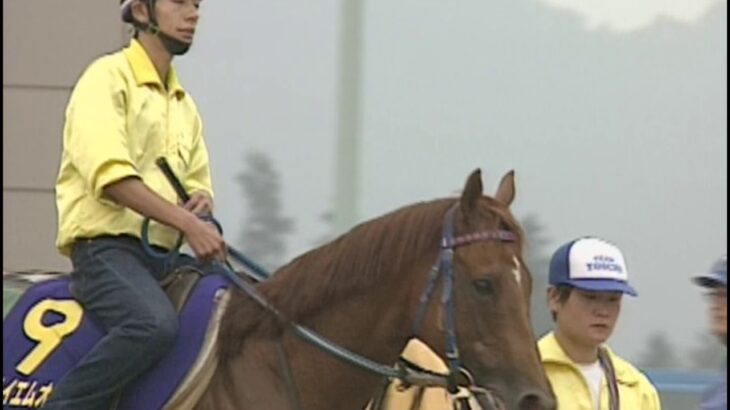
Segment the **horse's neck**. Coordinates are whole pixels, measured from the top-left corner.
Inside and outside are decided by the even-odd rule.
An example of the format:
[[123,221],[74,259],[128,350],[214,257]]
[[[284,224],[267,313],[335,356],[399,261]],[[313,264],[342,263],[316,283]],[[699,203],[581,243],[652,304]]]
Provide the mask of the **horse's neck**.
[[[405,345],[410,332],[412,286],[407,286],[407,275],[402,271],[388,283],[380,283],[375,289],[340,300],[309,319],[304,324],[340,346],[383,364],[394,364]],[[373,394],[379,380],[377,376],[340,361],[288,333],[283,340],[286,352],[304,409],[352,408],[353,404],[362,402],[363,406]],[[229,365],[236,384],[245,398],[242,402],[251,403],[266,402],[266,396],[288,397],[288,392],[281,376],[281,363],[273,342],[256,340],[248,342],[242,355]],[[281,405],[283,409],[290,409],[288,399]],[[267,408],[276,409],[271,403]]]

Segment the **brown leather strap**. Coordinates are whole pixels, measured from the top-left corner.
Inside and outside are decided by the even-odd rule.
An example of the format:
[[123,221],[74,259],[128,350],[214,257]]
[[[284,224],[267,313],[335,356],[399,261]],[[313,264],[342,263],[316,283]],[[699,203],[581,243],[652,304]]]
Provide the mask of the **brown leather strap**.
[[460,397],[455,400],[454,405],[454,410],[472,410],[472,408],[468,397]]
[[372,410],[382,410],[386,408],[386,404],[388,401],[388,391],[391,384],[390,380],[386,377],[382,378],[375,395],[372,400],[370,408]]
[[605,348],[599,346],[598,353],[598,359],[606,377],[609,396],[609,410],[620,410],[620,402],[617,379],[616,380],[615,370],[609,354]]
[[410,388],[415,388],[416,390],[413,401],[411,405],[410,410],[416,410],[420,409],[423,402],[424,395],[425,391],[425,387],[421,386],[414,386]]
[[277,352],[280,363],[280,367],[287,391],[291,410],[301,410],[301,403],[293,373],[284,347],[281,341],[277,341],[276,344]]

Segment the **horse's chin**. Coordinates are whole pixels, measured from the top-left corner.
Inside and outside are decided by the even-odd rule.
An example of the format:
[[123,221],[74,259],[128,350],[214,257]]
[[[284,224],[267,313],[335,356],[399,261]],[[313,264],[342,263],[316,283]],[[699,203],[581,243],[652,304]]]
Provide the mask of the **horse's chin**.
[[[487,394],[489,395],[481,394],[475,395],[476,398],[481,410],[506,410],[507,407],[504,404],[503,400],[494,393]],[[477,410],[476,408],[472,410]]]

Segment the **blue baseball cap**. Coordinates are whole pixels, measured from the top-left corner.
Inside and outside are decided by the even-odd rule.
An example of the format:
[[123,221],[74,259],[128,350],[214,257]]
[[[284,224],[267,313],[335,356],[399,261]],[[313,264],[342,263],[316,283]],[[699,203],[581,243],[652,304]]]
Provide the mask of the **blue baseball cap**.
[[704,287],[727,287],[727,255],[722,255],[712,266],[708,272],[697,275],[692,279],[695,284]]
[[549,274],[549,284],[553,286],[558,285],[569,285],[582,290],[594,292],[619,292],[633,296],[638,296],[637,292],[628,282],[628,272],[623,254],[616,246],[602,239],[593,237],[582,237],[562,245],[553,255],[550,263]]

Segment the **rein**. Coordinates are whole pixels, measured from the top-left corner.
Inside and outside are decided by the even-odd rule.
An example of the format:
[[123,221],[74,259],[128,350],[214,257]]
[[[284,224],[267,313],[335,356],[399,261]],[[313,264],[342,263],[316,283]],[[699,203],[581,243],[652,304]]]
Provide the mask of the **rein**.
[[[269,278],[271,274],[247,257],[241,252],[226,243],[228,254],[234,261],[245,267],[244,273],[252,279],[258,282],[263,281]],[[182,233],[178,237],[176,244],[169,252],[159,252],[152,248],[149,243],[148,233],[150,220],[149,218],[145,218],[142,223],[141,236],[142,249],[150,256],[157,259],[172,259],[176,258],[184,239]],[[165,157],[159,157],[156,161],[156,165],[160,168],[176,192],[178,196],[184,203],[190,200],[190,196],[172,170]],[[205,215],[200,218],[209,223],[213,224],[221,235],[224,233],[221,225],[215,218],[210,215]],[[226,260],[227,269],[234,270]]]
[[[401,360],[394,366],[384,365],[341,347],[313,331],[290,320],[266,300],[253,285],[245,281],[237,274],[228,261],[222,263],[223,270],[228,278],[240,289],[284,324],[290,327],[294,334],[304,341],[330,355],[346,363],[388,379],[397,379],[405,386],[438,387],[445,388],[453,395],[457,393],[459,386],[457,378],[460,374],[466,376],[468,384],[462,385],[474,394],[486,395],[489,400],[493,400],[492,392],[475,385],[471,376],[460,364],[455,327],[453,301],[452,297],[454,280],[453,261],[455,248],[478,242],[497,240],[503,242],[511,242],[516,240],[514,233],[504,230],[492,230],[458,236],[454,237],[455,215],[459,203],[455,203],[446,213],[438,257],[430,273],[430,279],[421,296],[417,315],[413,327],[413,335],[417,336],[423,321],[426,309],[433,294],[438,278],[443,275],[441,302],[446,313],[443,318],[443,324],[446,331],[446,354],[449,370],[448,375],[419,368]],[[230,246],[226,245],[231,258],[245,267],[244,273],[258,283],[272,276],[271,274],[248,258],[244,254]],[[145,251],[151,256],[157,258],[172,258],[177,256],[183,238],[181,233],[177,246],[167,253],[158,253],[149,245],[148,234],[149,218],[145,218],[142,228],[142,244]],[[190,198],[179,180],[172,171],[164,157],[160,157],[156,162],[176,191],[181,200],[185,202]],[[286,361],[287,365],[283,367],[285,379],[294,410],[300,408],[293,380],[283,348],[279,346],[279,356],[282,362]],[[206,216],[205,220],[213,223],[222,234],[221,224],[211,216]]]

